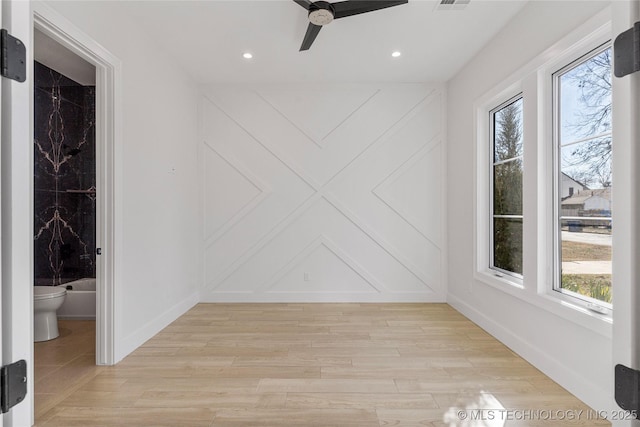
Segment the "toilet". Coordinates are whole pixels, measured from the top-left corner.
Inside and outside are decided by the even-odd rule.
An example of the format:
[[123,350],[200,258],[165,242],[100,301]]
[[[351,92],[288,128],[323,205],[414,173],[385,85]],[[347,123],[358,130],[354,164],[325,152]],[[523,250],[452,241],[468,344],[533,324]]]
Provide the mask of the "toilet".
[[59,336],[57,317],[57,311],[65,300],[67,291],[64,287],[54,286],[34,286],[34,342],[48,341]]

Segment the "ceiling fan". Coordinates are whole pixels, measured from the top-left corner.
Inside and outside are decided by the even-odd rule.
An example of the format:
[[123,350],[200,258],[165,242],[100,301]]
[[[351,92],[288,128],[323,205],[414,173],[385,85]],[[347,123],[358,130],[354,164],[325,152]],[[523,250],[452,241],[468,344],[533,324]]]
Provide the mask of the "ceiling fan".
[[305,51],[309,49],[323,26],[328,24],[334,20],[345,17],[374,11],[390,7],[408,3],[408,0],[357,0],[343,1],[332,3],[321,0],[313,2],[309,0],[293,0],[308,11],[309,24],[301,46],[299,51]]

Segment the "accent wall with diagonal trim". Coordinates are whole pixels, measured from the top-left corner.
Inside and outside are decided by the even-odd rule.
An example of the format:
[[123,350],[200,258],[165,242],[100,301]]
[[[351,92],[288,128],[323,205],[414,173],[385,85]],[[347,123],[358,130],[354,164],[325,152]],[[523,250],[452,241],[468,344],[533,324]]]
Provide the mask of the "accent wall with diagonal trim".
[[419,84],[326,84],[320,85],[284,84],[254,87],[238,86],[211,86],[204,89],[201,106],[204,230],[204,286],[202,302],[442,302],[446,301],[445,260],[445,178],[444,87]]

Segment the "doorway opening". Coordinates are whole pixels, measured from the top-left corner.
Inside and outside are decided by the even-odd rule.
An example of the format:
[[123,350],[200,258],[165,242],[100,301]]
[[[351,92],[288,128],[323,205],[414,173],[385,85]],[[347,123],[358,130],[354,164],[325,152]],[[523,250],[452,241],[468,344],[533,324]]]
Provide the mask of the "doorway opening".
[[[74,374],[95,365],[96,283],[96,202],[98,194],[96,180],[96,67],[35,28],[33,35],[34,56],[33,81],[34,164],[33,199],[34,212],[33,281],[37,295],[35,303],[36,315],[34,326],[35,405],[36,415],[40,415],[57,403],[56,397],[64,394],[64,378],[72,385]],[[44,322],[38,320],[57,314],[58,321]],[[50,316],[42,311],[51,311]],[[62,295],[53,298],[49,295]]]
[[[86,376],[99,365],[112,365],[118,360],[115,344],[115,300],[118,262],[115,255],[119,249],[121,231],[116,220],[119,193],[116,189],[120,178],[115,169],[120,165],[117,132],[120,127],[119,109],[120,61],[87,35],[44,3],[33,4],[34,78],[34,184],[34,285],[71,286],[76,295],[66,299],[76,307],[60,307],[60,338],[50,341],[58,346],[58,354],[42,355],[35,351],[35,395],[49,391],[38,388],[38,374],[48,372],[44,365],[54,365],[60,354],[70,357],[78,349],[86,367],[75,372]],[[62,375],[59,382],[54,375],[47,381],[63,389],[73,389],[73,378]],[[45,118],[38,117],[38,103],[43,100],[46,107],[39,114]],[[36,418],[39,414],[37,395],[36,400]],[[46,181],[53,181],[53,186],[45,186]],[[39,201],[36,192],[45,196]]]

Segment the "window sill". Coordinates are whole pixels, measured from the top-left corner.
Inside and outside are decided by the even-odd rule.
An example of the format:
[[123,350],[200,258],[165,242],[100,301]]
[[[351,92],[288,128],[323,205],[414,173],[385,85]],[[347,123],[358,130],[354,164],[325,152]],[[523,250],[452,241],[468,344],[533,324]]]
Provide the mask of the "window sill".
[[525,288],[523,281],[513,277],[496,277],[492,270],[476,271],[474,276],[477,282],[472,286],[485,285],[498,290],[522,301],[551,313],[556,316],[585,328],[608,338],[612,338],[612,317],[611,313],[604,315],[590,310],[578,302],[570,301],[574,298],[563,296],[554,291],[547,293],[541,293]]
[[[608,324],[610,329],[613,322],[612,313],[613,313],[612,309],[607,309],[607,313],[600,313],[588,308],[588,303],[575,297],[568,296],[556,291],[549,291],[548,293],[544,293],[539,295],[540,298],[550,303],[561,307],[567,310],[570,310],[574,313],[578,313],[581,317],[591,319],[600,323]],[[608,335],[610,337],[610,331]]]
[[479,281],[503,291],[512,291],[518,293],[524,290],[523,280],[513,276],[489,269],[476,272],[475,277]]

